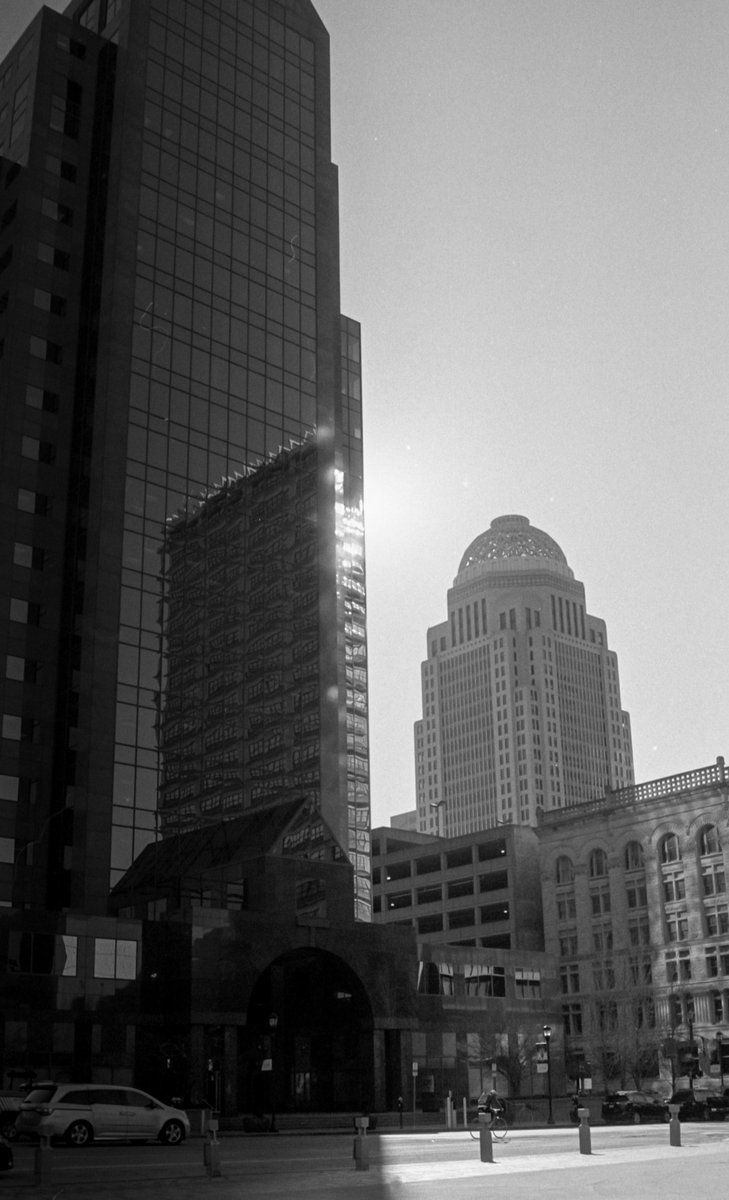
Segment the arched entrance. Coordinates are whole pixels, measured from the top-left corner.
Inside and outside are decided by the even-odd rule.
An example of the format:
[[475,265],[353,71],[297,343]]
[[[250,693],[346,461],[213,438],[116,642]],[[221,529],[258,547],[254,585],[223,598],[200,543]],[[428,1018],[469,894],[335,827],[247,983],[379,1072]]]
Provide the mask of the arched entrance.
[[275,960],[256,982],[248,1006],[243,1088],[248,1110],[286,1112],[367,1110],[372,1104],[374,1077],[372,1015],[369,1001],[360,980],[344,961],[328,952],[313,948],[295,950]]

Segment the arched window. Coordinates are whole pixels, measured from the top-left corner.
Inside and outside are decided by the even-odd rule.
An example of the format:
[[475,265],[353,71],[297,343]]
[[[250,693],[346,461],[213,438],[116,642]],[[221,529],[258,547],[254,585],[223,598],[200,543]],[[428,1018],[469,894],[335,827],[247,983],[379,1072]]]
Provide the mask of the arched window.
[[600,878],[607,876],[607,857],[605,851],[599,848],[595,848],[590,854],[589,859],[589,872],[590,878]]
[[699,834],[699,850],[702,857],[709,855],[717,854],[721,852],[721,846],[718,831],[715,825],[706,825],[701,830]]
[[663,839],[660,846],[660,858],[662,863],[665,864],[681,861],[681,857],[680,848],[677,836],[674,834],[668,834]]
[[555,880],[557,885],[567,885],[574,883],[574,866],[572,861],[567,855],[562,855],[557,860],[555,866]]
[[625,848],[624,856],[625,870],[630,871],[641,869],[644,867],[644,854],[642,844],[636,841],[630,841]]

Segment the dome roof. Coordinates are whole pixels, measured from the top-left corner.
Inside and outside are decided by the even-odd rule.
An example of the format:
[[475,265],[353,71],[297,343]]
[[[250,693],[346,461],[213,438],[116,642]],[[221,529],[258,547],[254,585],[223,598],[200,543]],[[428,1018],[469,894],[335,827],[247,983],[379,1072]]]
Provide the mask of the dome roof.
[[546,568],[548,564],[557,568],[560,574],[571,573],[565,555],[556,541],[543,531],[532,526],[526,517],[518,515],[506,515],[494,519],[488,530],[481,534],[469,545],[460,562],[459,574],[468,568],[485,564],[497,569],[501,566],[506,566],[505,560],[519,560],[534,559],[541,560],[540,565]]

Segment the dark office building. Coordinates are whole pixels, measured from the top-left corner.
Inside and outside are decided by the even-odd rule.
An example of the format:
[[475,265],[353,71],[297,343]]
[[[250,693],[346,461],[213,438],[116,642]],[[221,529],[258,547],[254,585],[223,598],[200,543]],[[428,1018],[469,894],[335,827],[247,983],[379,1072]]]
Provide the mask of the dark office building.
[[[43,9],[0,64],[0,623],[2,646],[0,774],[0,906],[104,913],[110,888],[157,834],[246,812],[301,795],[314,802],[355,865],[358,916],[368,918],[369,833],[359,328],[340,314],[337,173],[330,156],[328,35],[309,0],[75,0],[62,15]],[[219,513],[226,507],[248,523],[244,546],[231,542]],[[222,571],[225,585],[203,620],[200,605]],[[186,633],[196,653],[178,691]],[[235,724],[233,761],[224,759],[226,716]],[[212,661],[201,638],[222,633]],[[179,756],[195,742],[195,771]],[[230,676],[220,688],[226,635]],[[183,728],[206,714],[202,729]],[[256,579],[245,574],[257,554]],[[309,530],[298,548],[294,530]]]

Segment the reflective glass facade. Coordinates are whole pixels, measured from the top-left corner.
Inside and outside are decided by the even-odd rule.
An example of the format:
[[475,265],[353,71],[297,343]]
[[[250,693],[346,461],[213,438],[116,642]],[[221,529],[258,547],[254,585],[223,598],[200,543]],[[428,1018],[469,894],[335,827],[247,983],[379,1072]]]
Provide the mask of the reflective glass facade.
[[[14,865],[5,900],[94,908],[144,845],[178,823],[183,802],[198,821],[288,797],[287,788],[306,786],[356,863],[359,915],[368,916],[369,834],[359,329],[339,312],[337,181],[330,155],[328,37],[309,0],[94,0],[70,5],[64,17],[45,11],[0,69],[0,149],[14,170],[23,236],[11,241],[10,302],[33,312],[34,341],[14,331],[2,361],[13,419],[8,455],[23,445],[35,467],[14,481],[13,510],[22,510],[23,538],[3,530],[2,554],[15,555],[17,584],[6,603],[47,606],[32,634],[28,607],[10,668],[17,674],[40,660],[50,691],[17,679],[4,698],[3,764]],[[201,611],[201,586],[210,591],[216,570],[199,531],[221,498],[247,494],[238,481],[289,476],[303,446],[311,447],[308,599],[301,610],[286,606],[281,642],[291,663],[305,623],[316,624],[305,700],[290,674],[277,728],[265,735],[282,743],[285,768],[254,783],[245,771],[224,773],[208,715],[224,699],[212,693],[203,650],[217,618],[226,636],[235,630],[232,690],[238,767],[260,741],[253,675],[265,689],[279,668],[269,656],[252,665],[266,631],[267,612],[236,614],[236,550],[226,553],[224,526],[215,529],[226,576],[221,612]],[[196,781],[165,758],[184,727],[169,710],[194,698]],[[260,555],[282,530],[290,543],[300,511],[287,483],[275,520],[265,515],[258,531]],[[306,730],[317,765],[299,771],[305,705],[316,715]],[[195,678],[180,666],[191,622],[197,639]],[[33,562],[52,542],[55,550],[54,587]],[[34,720],[35,756],[26,755],[17,721]],[[193,608],[182,606],[173,579],[185,579]],[[168,635],[174,622],[177,650],[169,657]]]

